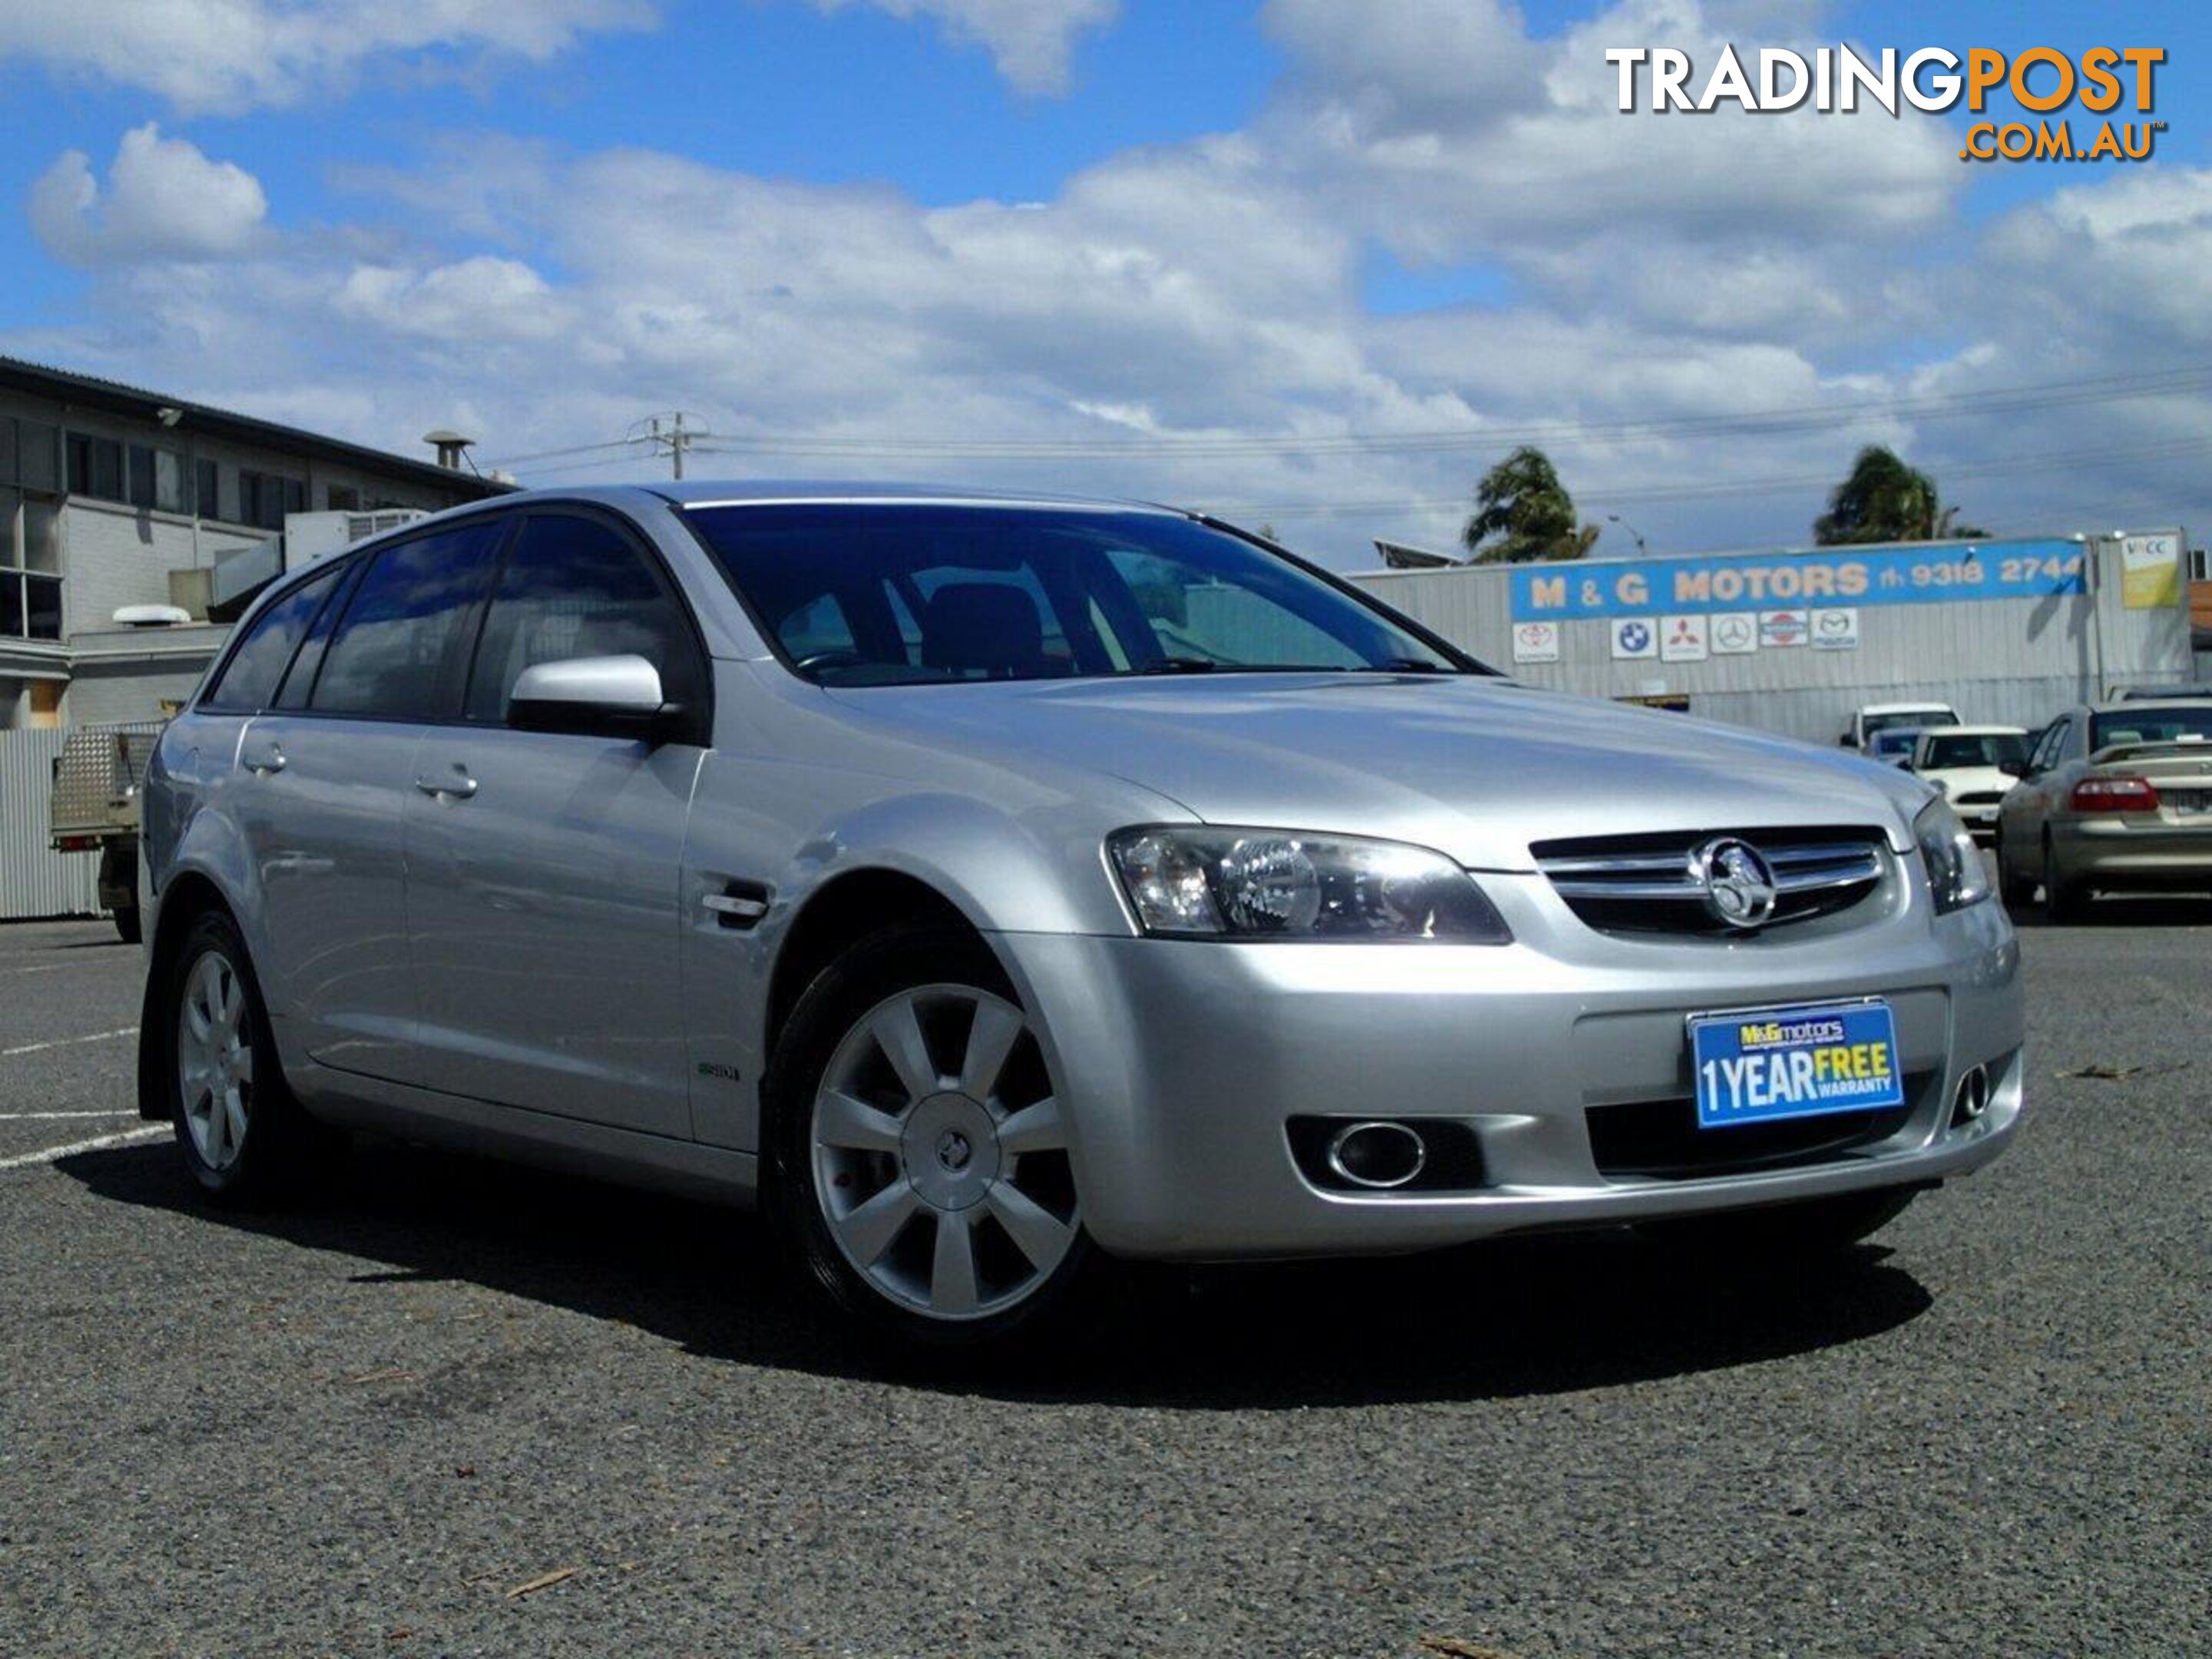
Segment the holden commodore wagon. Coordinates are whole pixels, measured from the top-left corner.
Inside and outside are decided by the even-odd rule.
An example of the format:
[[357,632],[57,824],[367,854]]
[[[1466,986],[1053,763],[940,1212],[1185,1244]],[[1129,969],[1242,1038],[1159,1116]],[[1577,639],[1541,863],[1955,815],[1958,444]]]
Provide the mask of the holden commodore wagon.
[[185,1167],[212,1195],[245,1200],[275,1190],[345,1131],[372,1130],[762,1206],[803,1274],[860,1321],[910,1340],[980,1342],[1027,1327],[1104,1258],[1199,1261],[1408,1251],[1522,1231],[1627,1226],[1755,1254],[1843,1247],[2002,1150],[2021,1119],[2023,1018],[2014,939],[1965,829],[1927,785],[1853,756],[1516,685],[1336,577],[1218,521],[1149,505],[894,489],[688,483],[517,495],[453,512],[286,574],[261,597],[158,746],[146,790],[142,1111],[173,1123]]

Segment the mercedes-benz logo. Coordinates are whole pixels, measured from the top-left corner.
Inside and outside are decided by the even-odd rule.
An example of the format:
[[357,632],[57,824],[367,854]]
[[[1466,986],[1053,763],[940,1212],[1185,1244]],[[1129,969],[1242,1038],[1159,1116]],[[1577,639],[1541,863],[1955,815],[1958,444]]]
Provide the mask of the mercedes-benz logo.
[[1771,919],[1778,895],[1772,871],[1763,856],[1753,848],[1740,839],[1723,837],[1705,843],[1692,854],[1692,874],[1705,888],[1705,903],[1709,915],[1728,927],[1745,930],[1757,929]]
[[940,1136],[937,1144],[937,1153],[943,1168],[956,1173],[965,1168],[972,1157],[972,1147],[967,1137],[957,1130],[947,1129]]

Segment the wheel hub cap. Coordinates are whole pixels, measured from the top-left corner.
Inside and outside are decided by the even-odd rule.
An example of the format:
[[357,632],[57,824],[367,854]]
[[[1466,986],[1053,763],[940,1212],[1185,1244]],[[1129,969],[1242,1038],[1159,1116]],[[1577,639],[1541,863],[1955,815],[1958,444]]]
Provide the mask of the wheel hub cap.
[[921,1102],[912,1111],[902,1137],[902,1161],[907,1176],[925,1202],[941,1211],[963,1211],[979,1202],[1000,1173],[1002,1163],[992,1115],[982,1103],[957,1092],[937,1094]]

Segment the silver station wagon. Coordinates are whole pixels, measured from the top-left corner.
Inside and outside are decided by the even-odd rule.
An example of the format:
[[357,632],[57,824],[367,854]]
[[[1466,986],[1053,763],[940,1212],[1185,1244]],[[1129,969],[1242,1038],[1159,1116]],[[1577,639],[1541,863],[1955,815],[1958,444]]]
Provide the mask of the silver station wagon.
[[1923,783],[1851,756],[1514,685],[1339,580],[1204,516],[1139,504],[872,489],[694,484],[519,495],[447,514],[286,574],[261,598],[158,747],[144,802],[148,950],[140,1097],[210,1193],[245,1200],[279,1188],[344,1130],[373,1130],[723,1199],[757,1200],[806,1278],[879,1334],[945,1343],[1000,1338],[1045,1314],[1103,1259],[1202,1260],[1410,1251],[1520,1231],[1620,1226],[1750,1255],[1844,1247],[2002,1148],[2021,1116],[2023,1015],[2014,939],[1960,820]]

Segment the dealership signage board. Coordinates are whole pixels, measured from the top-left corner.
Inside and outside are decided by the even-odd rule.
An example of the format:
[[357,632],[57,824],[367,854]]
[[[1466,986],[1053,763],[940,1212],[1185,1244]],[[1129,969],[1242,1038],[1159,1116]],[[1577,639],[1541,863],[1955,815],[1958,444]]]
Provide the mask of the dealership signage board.
[[1814,610],[1811,614],[1809,629],[1810,642],[1815,648],[1834,650],[1856,650],[1859,644],[1859,611],[1855,608]]
[[1705,661],[1709,653],[1708,619],[1702,616],[1670,616],[1661,618],[1661,659],[1671,662]]
[[1516,663],[1555,663],[1560,660],[1560,629],[1557,623],[1531,622],[1516,624],[1513,630],[1513,659]]
[[1516,622],[1706,615],[1810,607],[1845,607],[2013,599],[2030,599],[2086,592],[2083,545],[2069,539],[2039,540],[1863,550],[1843,549],[1691,558],[1668,557],[1575,564],[1540,563],[1518,567],[1511,572],[1511,614]]
[[1612,654],[1615,659],[1654,659],[1659,655],[1657,627],[1653,617],[1634,617],[1615,621],[1612,627]]
[[1802,647],[1806,643],[1809,624],[1808,613],[1799,609],[1758,612],[1759,645],[1771,648]]
[[2124,607],[2129,610],[2144,610],[2179,606],[2182,599],[2180,538],[2172,534],[2124,537],[2122,543]]
[[1758,648],[1759,635],[1758,617],[1756,612],[1732,612],[1716,615],[1711,618],[1709,632],[1711,650],[1715,655],[1754,653]]

